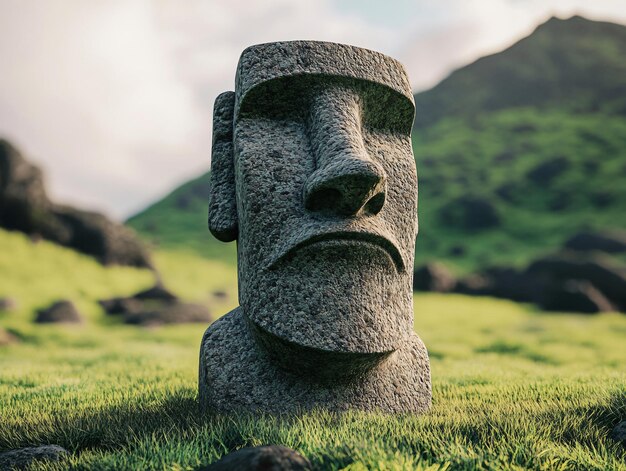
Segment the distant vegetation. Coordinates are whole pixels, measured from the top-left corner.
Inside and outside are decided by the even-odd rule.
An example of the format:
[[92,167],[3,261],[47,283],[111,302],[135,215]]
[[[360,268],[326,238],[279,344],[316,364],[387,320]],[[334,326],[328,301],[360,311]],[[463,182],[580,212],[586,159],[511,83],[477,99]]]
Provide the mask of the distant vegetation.
[[569,114],[563,111],[526,108],[485,114],[474,119],[446,118],[414,135],[415,151],[420,179],[420,229],[416,251],[417,262],[435,258],[450,261],[466,269],[496,264],[524,265],[532,258],[555,249],[580,229],[626,228],[626,118],[595,114]]
[[[626,229],[626,43],[626,27],[574,17],[568,20],[552,19],[539,27],[534,33],[503,52],[479,60],[455,72],[433,89],[416,95],[417,117],[414,133],[414,147],[420,182],[420,233],[417,240],[416,263],[434,259],[445,260],[460,273],[476,270],[492,264],[524,265],[535,256],[555,249],[579,229]],[[129,220],[129,224],[160,247],[188,247],[207,257],[234,261],[235,244],[223,244],[211,238],[206,227],[207,175],[179,188],[162,200]]]

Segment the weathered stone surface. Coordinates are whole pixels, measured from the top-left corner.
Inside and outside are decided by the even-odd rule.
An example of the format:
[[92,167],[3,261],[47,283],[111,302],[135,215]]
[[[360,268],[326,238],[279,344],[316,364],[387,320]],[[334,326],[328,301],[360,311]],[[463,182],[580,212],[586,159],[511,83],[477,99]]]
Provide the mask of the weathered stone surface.
[[40,169],[26,161],[19,151],[8,142],[0,139],[0,227],[23,232],[36,239],[40,237],[89,255],[104,264],[116,264],[152,268],[152,264],[147,250],[131,230],[97,213],[84,211],[55,204],[48,199],[45,191],[43,175]]
[[4,470],[17,469],[24,469],[29,467],[34,463],[40,461],[57,462],[63,459],[69,453],[65,449],[57,445],[44,445],[42,446],[22,448],[0,453],[0,469]]
[[417,291],[448,292],[453,290],[456,284],[456,279],[448,269],[439,263],[432,262],[417,268],[414,272],[413,283],[413,288]]
[[254,325],[246,319],[242,309],[238,308],[217,321],[206,332],[202,342],[200,377],[200,400],[203,405],[218,410],[258,410],[279,414],[322,408],[334,411],[359,410],[381,410],[387,412],[423,412],[429,407],[431,395],[428,354],[418,335],[412,334],[393,352],[380,356],[305,349],[293,344],[284,344],[282,350],[274,346],[271,355],[265,350]]
[[417,221],[417,179],[410,135],[415,108],[404,68],[396,61],[378,53],[349,46],[309,41],[263,44],[246,49],[239,62],[235,92],[225,92],[216,99],[209,208],[209,229],[222,241],[237,240],[240,306],[209,328],[202,343],[200,359],[200,399],[203,406],[226,410],[289,412],[318,406],[340,411],[351,408],[394,412],[426,410],[430,403],[430,383],[427,351],[413,331],[412,271]]
[[35,320],[36,323],[82,323],[82,316],[81,316],[72,302],[67,300],[61,300],[54,303],[50,306],[46,308],[38,310]]
[[312,469],[311,464],[308,460],[296,451],[284,446],[276,445],[263,446],[240,449],[227,455],[218,461],[203,469],[203,471],[229,471],[233,470],[244,471],[306,471]]

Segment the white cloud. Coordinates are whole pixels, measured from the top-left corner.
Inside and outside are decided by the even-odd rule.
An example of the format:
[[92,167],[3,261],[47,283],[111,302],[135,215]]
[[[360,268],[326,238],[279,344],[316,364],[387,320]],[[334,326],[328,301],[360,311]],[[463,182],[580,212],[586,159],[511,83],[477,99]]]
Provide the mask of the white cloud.
[[252,44],[277,40],[312,39],[342,42],[379,50],[404,60],[416,88],[432,85],[454,67],[509,44],[554,12],[565,15],[578,11],[600,18],[620,17],[620,1],[585,2],[578,0],[389,0],[387,9],[381,9],[379,3],[335,0],[185,0],[0,0],[0,134],[10,138],[46,170],[52,196],[79,206],[101,209],[121,218],[151,202],[178,183],[206,169],[209,163],[212,102],[217,93],[233,88],[235,68],[241,50]]

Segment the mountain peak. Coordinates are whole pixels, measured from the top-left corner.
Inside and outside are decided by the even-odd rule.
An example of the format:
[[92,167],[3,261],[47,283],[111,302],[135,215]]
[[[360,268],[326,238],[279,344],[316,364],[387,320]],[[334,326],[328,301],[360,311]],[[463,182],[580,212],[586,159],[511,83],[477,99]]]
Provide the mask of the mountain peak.
[[484,57],[469,65],[457,70],[432,89],[416,95],[417,116],[414,126],[423,128],[449,116],[474,117],[483,113],[508,108],[532,106],[541,108],[557,106],[574,112],[591,112],[604,111],[626,115],[626,63],[623,59],[626,55],[626,26],[611,23],[595,21],[576,15],[566,19],[553,17],[536,28],[534,32],[500,53]]

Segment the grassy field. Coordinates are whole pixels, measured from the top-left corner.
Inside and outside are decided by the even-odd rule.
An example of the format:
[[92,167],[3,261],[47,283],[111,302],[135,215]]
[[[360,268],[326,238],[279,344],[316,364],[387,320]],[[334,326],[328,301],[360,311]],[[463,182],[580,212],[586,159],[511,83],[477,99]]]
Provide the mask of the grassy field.
[[[0,296],[13,295],[21,305],[17,311],[0,314],[0,323],[21,341],[0,348],[0,451],[37,444],[60,444],[72,453],[63,464],[42,466],[35,469],[197,469],[240,447],[272,443],[293,447],[309,458],[317,469],[626,469],[626,449],[607,438],[613,426],[626,418],[626,368],[624,360],[626,316],[615,314],[592,316],[538,313],[531,308],[506,301],[448,295],[423,294],[415,297],[416,328],[430,349],[433,379],[433,409],[428,415],[394,417],[353,413],[337,416],[319,411],[295,418],[200,415],[195,402],[199,344],[205,325],[191,325],[146,329],[123,325],[106,318],[94,302],[100,296],[128,294],[153,282],[149,273],[132,269],[105,269],[87,258],[44,242],[34,245],[20,235],[0,232],[0,241],[7,250],[0,254]],[[235,303],[233,267],[167,251],[157,255],[157,264],[166,275],[166,283],[188,299],[210,303],[210,290],[227,289],[233,296],[223,304],[211,306],[217,316]],[[32,324],[32,309],[61,296],[75,300],[88,319],[80,326],[45,326]]]

